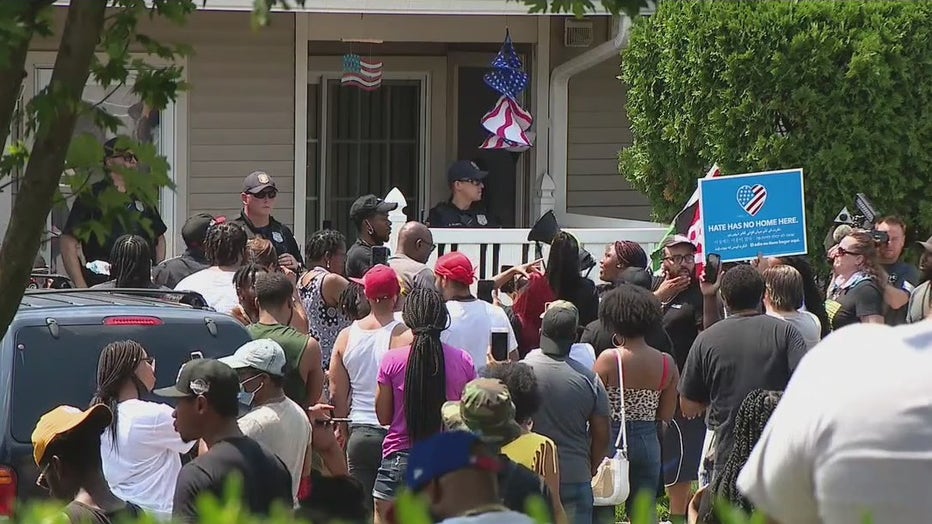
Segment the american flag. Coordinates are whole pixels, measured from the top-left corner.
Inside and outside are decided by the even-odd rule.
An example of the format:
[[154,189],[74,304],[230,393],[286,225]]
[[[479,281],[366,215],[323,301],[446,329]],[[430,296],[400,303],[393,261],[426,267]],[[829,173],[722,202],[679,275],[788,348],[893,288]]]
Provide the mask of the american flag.
[[737,197],[746,212],[753,217],[761,210],[766,200],[767,193],[765,187],[760,184],[755,184],[752,186],[743,186],[739,188]]
[[341,78],[341,85],[346,86],[359,88],[366,91],[373,91],[379,88],[382,82],[382,75],[383,63],[362,59],[358,54],[347,54],[343,56],[343,74]]
[[514,99],[527,88],[529,80],[528,74],[524,72],[522,63],[514,48],[510,33],[506,33],[506,37],[501,49],[492,63],[492,69],[484,77],[485,83],[491,88],[502,95]]

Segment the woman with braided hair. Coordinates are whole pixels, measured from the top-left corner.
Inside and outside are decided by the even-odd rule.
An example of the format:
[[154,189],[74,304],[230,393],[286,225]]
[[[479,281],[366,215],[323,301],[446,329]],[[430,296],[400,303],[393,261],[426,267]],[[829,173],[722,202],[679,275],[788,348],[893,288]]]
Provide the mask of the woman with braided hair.
[[750,503],[738,490],[736,483],[739,473],[746,463],[754,447],[760,438],[766,425],[782,396],[782,392],[758,389],[750,392],[740,406],[736,415],[734,435],[734,447],[723,469],[710,485],[696,493],[690,505],[690,521],[699,524],[717,524],[719,520],[714,509],[715,504],[719,502],[726,503],[750,513],[753,509]]
[[205,253],[211,266],[182,279],[174,289],[181,291],[192,291],[200,293],[211,307],[218,312],[231,313],[239,304],[233,280],[234,275],[246,259],[246,231],[234,222],[222,222],[209,227],[205,243]]
[[[320,343],[322,354],[322,363],[325,373],[329,368],[329,364],[334,344],[339,333],[351,323],[352,319],[346,317],[341,311],[341,295],[350,282],[343,276],[346,258],[346,240],[341,232],[330,229],[323,229],[312,234],[305,245],[305,259],[310,269],[299,278],[297,286],[299,295],[307,315],[307,332]],[[328,386],[325,381],[325,396],[328,397]]]
[[188,453],[196,442],[184,442],[174,428],[173,408],[168,405],[140,400],[141,396],[151,392],[155,384],[155,361],[138,342],[130,340],[111,342],[101,351],[97,372],[97,389],[89,405],[106,404],[113,414],[112,422],[101,437],[101,451],[103,471],[111,490],[121,499],[133,503],[163,519],[170,519],[172,512],[172,502],[177,478],[182,466],[180,454]]
[[162,287],[154,284],[151,279],[152,263],[151,249],[148,242],[139,235],[122,235],[115,241],[110,254],[110,274],[111,280],[91,287],[96,289],[109,288],[159,289]]
[[646,268],[648,264],[648,257],[642,247],[636,241],[624,240],[607,245],[602,259],[600,263],[599,279],[604,283],[596,287],[600,297],[607,292],[614,288],[621,282],[625,281],[623,274],[629,268]]
[[268,269],[260,264],[254,263],[249,263],[239,268],[234,274],[233,281],[239,302],[239,305],[231,311],[231,315],[238,320],[244,325],[247,326],[258,321],[259,312],[256,300],[255,286],[256,278],[259,274],[267,273]]
[[379,423],[390,427],[383,443],[382,462],[377,474],[373,495],[375,499],[376,522],[385,522],[398,489],[404,482],[408,452],[414,444],[442,431],[441,407],[444,402],[459,400],[467,383],[477,376],[470,354],[441,342],[440,335],[449,325],[449,314],[440,292],[425,288],[415,288],[406,298],[401,318],[411,331],[399,341],[410,341],[410,345],[390,350],[384,355],[379,370],[375,406]]

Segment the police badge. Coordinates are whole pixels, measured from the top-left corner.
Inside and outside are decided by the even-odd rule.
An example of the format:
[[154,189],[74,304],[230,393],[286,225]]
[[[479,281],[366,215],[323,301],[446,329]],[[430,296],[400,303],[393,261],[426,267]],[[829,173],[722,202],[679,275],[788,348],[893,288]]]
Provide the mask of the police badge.
[[279,231],[276,231],[272,232],[272,240],[278,243],[283,243],[284,241],[283,235]]
[[269,176],[265,173],[259,173],[257,179],[258,177],[258,181],[262,184],[266,184],[270,182],[270,180]]
[[134,205],[137,211],[139,212],[143,212],[144,210],[144,206],[142,202],[138,200],[135,200]]
[[486,215],[482,214],[478,214],[476,218],[478,223],[483,226],[488,225],[488,221]]

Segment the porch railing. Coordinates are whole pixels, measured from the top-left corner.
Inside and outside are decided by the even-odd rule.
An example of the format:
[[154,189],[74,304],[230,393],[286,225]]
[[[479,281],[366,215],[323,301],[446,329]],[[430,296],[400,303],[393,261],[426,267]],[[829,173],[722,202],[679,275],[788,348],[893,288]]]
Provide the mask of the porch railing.
[[[463,252],[476,266],[478,279],[487,279],[499,273],[502,265],[518,265],[532,261],[537,256],[535,243],[527,240],[529,229],[520,228],[500,229],[449,229],[437,228],[431,230],[436,248],[427,264],[432,266],[438,257],[453,250]],[[581,228],[565,228],[579,240],[581,248],[588,250],[596,261],[600,260],[606,245],[618,240],[632,240],[638,242],[649,255],[662,240],[667,228],[657,223],[657,227]],[[397,234],[407,219],[402,211],[407,204],[401,191],[395,188],[385,197],[386,201],[397,202],[399,207],[388,215],[392,223],[391,250],[395,252],[397,245]],[[598,281],[598,268],[594,268],[588,277]],[[541,245],[541,256],[546,257],[549,252],[549,246]]]

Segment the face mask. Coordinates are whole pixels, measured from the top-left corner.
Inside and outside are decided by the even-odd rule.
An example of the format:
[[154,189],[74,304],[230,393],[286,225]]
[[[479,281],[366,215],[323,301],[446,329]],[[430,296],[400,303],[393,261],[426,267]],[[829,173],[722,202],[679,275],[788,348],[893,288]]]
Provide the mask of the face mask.
[[255,396],[256,392],[258,392],[264,384],[261,384],[255,391],[249,392],[245,390],[245,384],[254,379],[259,377],[261,375],[256,375],[240,383],[240,391],[237,396],[240,403],[246,406],[252,406]]

